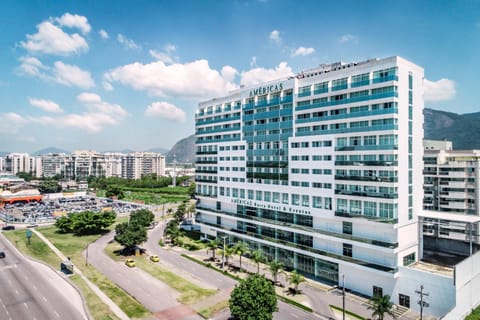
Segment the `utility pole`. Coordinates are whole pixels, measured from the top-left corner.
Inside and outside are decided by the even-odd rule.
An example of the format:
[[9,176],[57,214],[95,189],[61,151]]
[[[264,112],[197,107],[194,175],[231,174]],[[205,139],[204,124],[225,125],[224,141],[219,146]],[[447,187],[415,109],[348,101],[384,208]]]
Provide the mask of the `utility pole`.
[[173,169],[173,187],[176,187],[176,154],[174,154]]
[[423,299],[425,298],[423,297],[427,297],[430,295],[422,290],[424,290],[424,288],[422,284],[420,287],[420,290],[416,290],[415,293],[419,295],[420,299],[416,302],[419,304],[420,308],[420,320],[423,320],[423,308],[425,308],[429,307],[429,303]]
[[343,296],[342,294],[343,300],[343,320],[345,320],[345,276],[346,275],[342,274],[343,283],[342,290]]

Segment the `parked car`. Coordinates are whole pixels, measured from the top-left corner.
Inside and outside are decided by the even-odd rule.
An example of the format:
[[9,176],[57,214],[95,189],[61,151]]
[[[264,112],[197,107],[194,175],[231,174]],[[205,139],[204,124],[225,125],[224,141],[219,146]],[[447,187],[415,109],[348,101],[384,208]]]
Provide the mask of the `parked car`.
[[125,262],[125,264],[129,267],[135,267],[135,261],[132,259],[127,259]]
[[5,258],[6,254],[5,256],[5,252],[1,251],[0,252],[0,258]]
[[9,230],[15,230],[15,226],[11,225],[7,225],[9,226],[5,226],[1,229],[6,231]]
[[159,262],[159,258],[158,255],[151,255],[150,258],[151,261],[154,262]]

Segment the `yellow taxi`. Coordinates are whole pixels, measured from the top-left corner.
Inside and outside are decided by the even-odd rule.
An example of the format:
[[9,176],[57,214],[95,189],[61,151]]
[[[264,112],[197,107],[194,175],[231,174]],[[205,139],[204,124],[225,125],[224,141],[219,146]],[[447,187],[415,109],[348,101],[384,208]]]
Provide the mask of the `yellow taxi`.
[[154,262],[159,262],[159,258],[158,255],[151,255],[150,258],[151,261]]
[[135,267],[135,261],[132,259],[127,259],[125,262],[125,264],[129,267]]

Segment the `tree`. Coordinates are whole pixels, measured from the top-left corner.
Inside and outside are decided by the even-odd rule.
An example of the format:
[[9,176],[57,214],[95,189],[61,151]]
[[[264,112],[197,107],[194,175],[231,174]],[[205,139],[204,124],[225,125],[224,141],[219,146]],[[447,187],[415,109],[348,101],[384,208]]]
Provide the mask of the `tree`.
[[134,222],[134,221],[140,224],[145,227],[148,227],[153,221],[155,217],[153,213],[150,211],[146,209],[138,209],[140,210],[133,211],[130,215],[130,222]]
[[56,221],[55,226],[63,233],[74,233],[78,235],[92,234],[96,234],[101,233],[107,228],[115,222],[116,214],[112,211],[98,212],[86,211],[82,212],[68,215],[60,218]]
[[234,252],[238,255],[239,255],[239,265],[241,271],[242,269],[242,256],[248,252],[248,248],[244,243],[239,241],[235,246]]
[[192,199],[195,195],[196,190],[196,186],[195,182],[194,182],[190,183],[190,184],[188,188],[188,192],[191,198],[192,196]]
[[180,237],[184,234],[182,232],[178,227],[178,222],[177,222],[174,220],[173,220],[168,223],[166,228],[165,230],[165,234],[169,237],[171,242],[173,245],[177,245],[179,242]]
[[69,233],[73,232],[71,220],[70,215],[66,215],[61,217],[56,220],[55,225],[59,230],[62,233]]
[[264,276],[257,274],[253,274],[242,280],[240,282],[234,289],[231,294],[229,301],[230,312],[232,316],[239,320],[269,320],[273,319],[273,313],[278,310],[277,305],[277,300],[274,287]]
[[126,250],[130,252],[134,247],[139,245],[147,240],[147,235],[146,228],[140,224],[133,222],[125,222],[117,225],[115,229],[116,233],[114,239],[123,246],[124,246]]
[[41,181],[38,188],[41,193],[56,193],[61,191],[61,187],[56,180],[51,179],[47,179],[42,181]]
[[296,294],[297,294],[299,285],[303,282],[305,282],[305,278],[295,270],[293,270],[290,275],[289,280],[288,278],[289,282],[295,287],[293,289]]
[[207,248],[207,254],[209,250],[210,251],[212,252],[212,260],[215,261],[215,257],[216,251],[218,248],[220,244],[219,240],[218,239],[210,240],[210,241],[211,242],[207,243],[208,250]]
[[259,274],[259,269],[260,263],[264,262],[265,261],[265,257],[264,256],[260,250],[256,250],[251,253],[251,257],[250,257],[257,265],[257,274]]
[[184,202],[177,207],[177,209],[174,214],[174,218],[177,222],[181,222],[184,218],[186,211],[186,203]]
[[381,296],[383,295],[376,294],[370,299],[371,305],[367,306],[369,310],[373,310],[372,315],[372,317],[377,317],[377,319],[381,320],[385,319],[384,318],[385,313],[393,317],[393,318],[397,318],[393,312],[393,304],[394,303],[390,302],[390,296],[388,295]]
[[283,263],[276,260],[272,260],[269,264],[269,268],[271,272],[273,279],[273,280],[276,285],[277,282],[277,278],[278,274],[284,267]]
[[32,173],[26,172],[19,172],[15,175],[18,177],[23,179],[27,182],[31,181],[31,180],[35,179],[35,177]]
[[230,264],[229,263],[229,259],[234,253],[234,247],[232,246],[225,246],[227,247],[223,249],[224,251],[224,256],[226,261],[226,265]]
[[124,197],[124,193],[120,187],[116,185],[111,185],[113,186],[108,186],[106,192],[105,196],[108,197],[116,197],[119,199],[123,199]]

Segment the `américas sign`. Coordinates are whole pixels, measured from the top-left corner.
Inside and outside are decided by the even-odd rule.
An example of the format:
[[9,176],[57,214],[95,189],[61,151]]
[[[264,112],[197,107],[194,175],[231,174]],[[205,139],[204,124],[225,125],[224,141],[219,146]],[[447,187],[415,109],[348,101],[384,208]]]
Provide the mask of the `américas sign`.
[[271,93],[278,92],[283,90],[283,83],[273,85],[260,87],[250,90],[250,97],[260,95]]

